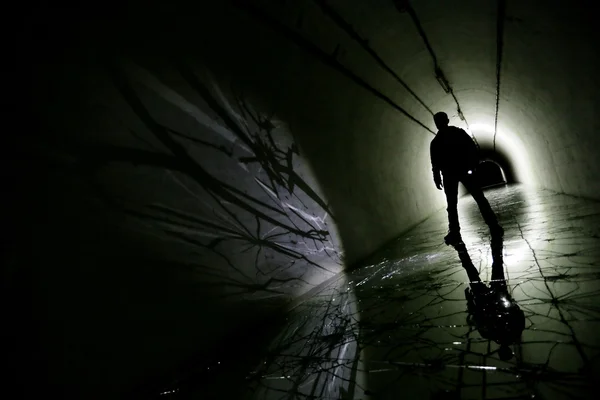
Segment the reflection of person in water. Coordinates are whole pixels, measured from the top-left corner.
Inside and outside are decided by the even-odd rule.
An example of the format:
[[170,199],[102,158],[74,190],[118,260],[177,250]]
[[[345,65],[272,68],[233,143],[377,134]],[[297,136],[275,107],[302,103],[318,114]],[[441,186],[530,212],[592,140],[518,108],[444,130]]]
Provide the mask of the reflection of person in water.
[[502,257],[502,238],[492,237],[492,253],[493,257],[492,272],[492,279],[489,287],[483,283],[467,252],[464,243],[456,246],[461,261],[470,279],[470,288],[465,289],[465,293],[469,315],[468,320],[470,324],[474,324],[482,337],[494,341],[500,345],[499,355],[502,360],[512,359],[513,353],[509,346],[519,341],[525,326],[525,320],[523,312],[512,298],[508,292],[504,275]]
[[448,126],[449,120],[446,113],[440,112],[433,117],[439,131],[431,143],[430,152],[434,181],[437,188],[445,191],[447,202],[447,208],[449,223],[449,232],[445,239],[446,244],[454,246],[462,242],[457,208],[458,202],[458,186],[459,182],[463,183],[478,205],[482,215],[491,232],[492,236],[502,236],[504,232],[475,178],[479,159],[479,150],[472,138],[462,129],[452,126]]

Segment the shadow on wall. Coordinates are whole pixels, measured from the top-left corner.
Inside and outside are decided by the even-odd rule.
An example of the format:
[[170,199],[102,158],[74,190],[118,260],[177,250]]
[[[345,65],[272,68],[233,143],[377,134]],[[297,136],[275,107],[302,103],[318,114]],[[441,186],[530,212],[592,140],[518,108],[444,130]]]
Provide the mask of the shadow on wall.
[[[116,146],[110,143],[90,147],[78,167],[87,172],[92,182],[102,182],[103,167],[117,163],[121,169],[150,167],[149,173],[167,181],[162,188],[152,180],[150,191],[156,196],[115,196],[99,184],[98,189],[107,205],[131,218],[148,234],[149,227],[157,240],[182,243],[189,249],[187,260],[203,260],[206,285],[220,287],[224,295],[252,299],[299,295],[340,271],[341,261],[337,240],[329,225],[331,214],[326,203],[315,190],[290,134],[269,116],[255,110],[238,95],[230,102],[213,79],[203,82],[193,70],[182,64],[171,72],[179,72],[183,79],[199,103],[188,102],[177,90],[161,83],[159,78],[142,68],[130,63],[127,67],[109,65],[109,75],[117,90],[143,126],[139,131],[129,126],[128,131],[138,139],[138,146]],[[161,121],[179,118],[189,121],[182,131]],[[143,191],[145,182],[131,182],[125,185],[137,185]],[[155,193],[163,190],[171,191],[169,197]],[[164,115],[155,117],[152,109]],[[143,99],[139,92],[147,94]]]
[[[24,323],[15,329],[39,332],[16,347],[40,348],[40,352],[28,351],[19,371],[26,371],[29,364],[43,365],[54,392],[84,396],[112,396],[138,384],[144,386],[150,376],[166,377],[185,362],[185,370],[218,360],[232,360],[248,369],[243,360],[267,338],[262,321],[269,317],[277,318],[289,302],[342,270],[342,254],[327,202],[321,197],[288,128],[273,116],[255,109],[232,87],[225,91],[208,71],[179,63],[157,73],[130,61],[106,63],[99,77],[74,70],[73,88],[81,82],[89,89],[85,99],[69,94],[68,84],[60,82],[64,97],[53,102],[54,114],[38,147],[47,176],[44,206],[37,211],[42,214],[30,245],[35,248],[22,263],[34,266],[29,271],[15,275],[14,293],[29,299],[21,312],[34,317],[15,316]],[[257,326],[247,331],[253,320]]]

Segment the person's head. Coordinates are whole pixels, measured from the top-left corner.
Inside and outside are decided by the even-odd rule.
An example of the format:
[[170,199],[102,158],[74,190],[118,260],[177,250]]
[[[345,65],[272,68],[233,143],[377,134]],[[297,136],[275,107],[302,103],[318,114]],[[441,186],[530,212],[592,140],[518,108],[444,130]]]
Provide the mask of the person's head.
[[448,126],[449,122],[449,119],[446,113],[442,112],[439,112],[434,115],[434,120],[436,127],[440,130]]

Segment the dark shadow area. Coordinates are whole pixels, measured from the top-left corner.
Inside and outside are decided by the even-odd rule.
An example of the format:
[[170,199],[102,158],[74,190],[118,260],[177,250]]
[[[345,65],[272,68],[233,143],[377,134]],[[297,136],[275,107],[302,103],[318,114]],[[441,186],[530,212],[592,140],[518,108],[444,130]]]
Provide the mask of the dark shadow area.
[[502,170],[500,166],[496,163],[492,161],[484,161],[479,164],[478,169],[478,176],[479,184],[481,188],[486,188],[494,186],[502,185],[507,183]]
[[[125,398],[140,399],[196,399],[200,393],[202,398],[213,399],[229,398],[233,399],[244,398],[251,386],[249,371],[253,371],[267,353],[270,345],[287,323],[286,313],[271,313],[263,319],[254,319],[250,321],[245,321],[245,326],[252,326],[252,329],[241,327],[225,334],[218,342],[208,344],[212,351],[208,354],[204,353],[192,354],[176,366],[153,376],[145,377],[124,394]],[[249,309],[250,313],[256,312]]]
[[[129,19],[124,6],[112,14],[108,7],[82,19],[70,13],[85,14],[83,9],[68,11],[35,6],[25,19],[19,71],[31,87],[25,99],[24,134],[14,136],[8,148],[10,179],[5,180],[8,195],[2,211],[8,251],[3,254],[2,304],[8,309],[3,320],[3,348],[12,388],[26,398],[49,393],[60,398],[152,398],[175,385],[182,396],[199,389],[203,398],[235,398],[242,395],[247,372],[254,367],[285,320],[284,312],[296,292],[319,283],[319,276],[330,277],[341,264],[337,245],[332,243],[330,208],[309,179],[292,136],[276,129],[271,110],[257,110],[237,85],[218,86],[195,68],[204,66],[197,59],[181,56],[191,51],[193,43],[177,43],[169,31],[177,19],[161,16],[177,7],[172,4]],[[147,69],[159,87],[184,92],[189,100],[179,108],[139,83],[145,75],[125,69],[132,61]],[[194,107],[208,116],[210,130],[184,112]],[[163,85],[165,68],[172,72],[180,86]],[[179,53],[166,51],[169,46],[181,46]]]
[[240,395],[243,387],[224,384],[225,376],[234,377],[252,367],[283,321],[283,305],[272,302],[225,302],[219,295],[219,285],[208,287],[197,280],[200,265],[175,262],[114,228],[109,216],[103,215],[104,222],[90,220],[88,210],[82,215],[72,203],[70,215],[55,213],[56,217],[43,216],[36,212],[38,228],[30,232],[31,243],[20,247],[21,253],[12,260],[13,273],[5,284],[2,295],[9,312],[3,315],[3,361],[10,366],[6,391],[15,394],[10,398],[34,398],[52,393],[62,398],[148,398],[149,387],[162,386],[171,382],[174,372],[180,378],[204,366],[221,366],[227,375],[219,375],[222,380],[196,378],[205,384],[204,392],[218,398]]
[[497,164],[501,169],[504,173],[504,178],[507,184],[513,183],[517,183],[516,175],[517,175],[510,157],[510,155],[506,154],[505,151],[499,148],[494,149],[493,147],[486,145],[480,146],[480,151],[479,155],[480,157],[481,163],[492,162]]

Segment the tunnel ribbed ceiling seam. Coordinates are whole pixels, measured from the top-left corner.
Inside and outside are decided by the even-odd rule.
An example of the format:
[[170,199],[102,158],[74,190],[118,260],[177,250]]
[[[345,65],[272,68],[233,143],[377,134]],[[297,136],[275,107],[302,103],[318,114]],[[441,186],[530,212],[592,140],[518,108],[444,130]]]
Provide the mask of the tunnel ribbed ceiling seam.
[[398,81],[414,98],[417,101],[433,116],[433,112],[417,94],[409,87],[407,83],[398,76],[384,61],[368,44],[368,40],[364,39],[355,31],[350,23],[349,23],[324,0],[313,0],[319,6],[323,13],[332,19],[336,24],[339,27],[344,31],[364,49],[378,64]]
[[[337,70],[352,81],[383,101],[429,132],[435,135],[433,131],[390,98],[375,88],[342,64],[336,59],[337,47],[334,54],[330,54],[319,47],[288,26],[278,21],[263,10],[247,2],[239,0],[233,0],[234,4],[277,32],[325,64]],[[313,0],[323,13],[331,19],[334,23],[371,56],[373,60],[407,90],[414,99],[432,115],[435,114],[406,82],[369,46],[368,40],[360,36],[350,23],[346,21],[343,17],[324,0]],[[460,119],[464,121],[475,143],[479,147],[478,141],[470,130],[469,124],[463,112],[458,99],[449,81],[446,77],[440,65],[436,54],[432,47],[416,12],[408,0],[394,0],[394,4],[400,13],[408,13],[432,59],[434,66],[434,75],[446,93],[451,95],[456,105],[456,110]],[[497,24],[496,93],[493,142],[493,151],[496,152],[496,141],[498,130],[498,125],[503,47],[504,23],[506,4],[506,0],[498,0],[497,7]]]
[[345,66],[338,62],[336,58],[305,38],[300,34],[274,18],[264,11],[246,1],[240,0],[232,0],[232,3],[239,8],[244,10],[267,26],[295,44],[299,47],[318,59],[325,64],[335,69],[351,80],[401,113],[427,131],[435,135],[433,131],[390,98],[377,90]]
[[[429,41],[425,32],[415,11],[408,0],[395,0],[394,3],[398,11],[402,13],[407,12],[410,16],[429,53],[432,58],[434,65],[434,72],[436,78],[446,93],[449,93],[453,98],[456,104],[459,118],[464,121],[469,131],[470,131],[468,122],[462,111],[460,104],[451,85],[440,66],[436,55]],[[472,133],[470,134],[478,147],[480,146]]]

